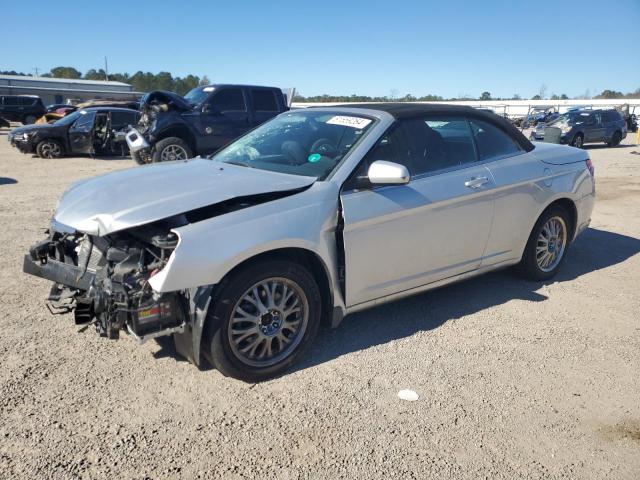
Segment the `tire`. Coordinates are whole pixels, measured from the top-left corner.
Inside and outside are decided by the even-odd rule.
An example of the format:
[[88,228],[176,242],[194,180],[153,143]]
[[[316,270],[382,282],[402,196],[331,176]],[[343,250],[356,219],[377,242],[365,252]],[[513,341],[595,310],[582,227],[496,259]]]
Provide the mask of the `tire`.
[[36,150],[37,155],[41,158],[49,158],[49,159],[62,157],[64,154],[64,149],[61,143],[55,140],[47,139],[38,143]]
[[[307,269],[298,264],[287,261],[273,260],[252,265],[239,271],[221,283],[219,291],[212,300],[206,319],[206,333],[202,350],[210,363],[224,375],[248,382],[254,383],[276,377],[290,368],[311,344],[317,333],[322,313],[322,305],[320,291],[313,277]],[[265,285],[272,289],[273,302],[270,302]],[[296,302],[300,307],[298,312],[294,307]],[[256,293],[261,302],[256,302]],[[262,302],[267,302],[268,310]]]
[[24,125],[28,125],[33,124],[37,121],[37,117],[33,115],[28,115],[23,118],[22,122]]
[[612,135],[612,137],[608,143],[607,141],[607,145],[610,147],[615,147],[619,145],[622,139],[622,135],[621,132],[617,131]]
[[570,145],[575,147],[578,148],[582,148],[584,144],[584,138],[582,134],[581,133],[577,133],[572,140]]
[[[518,266],[519,273],[526,278],[537,281],[547,280],[555,276],[564,261],[572,236],[572,228],[569,215],[566,210],[558,205],[549,208],[541,215],[533,228],[527,243],[521,260]],[[553,230],[549,225],[555,225],[560,230],[557,235],[553,235]],[[546,257],[545,252],[553,257],[545,266]],[[549,233],[555,240],[545,243],[544,239],[549,237]],[[538,250],[546,248],[546,250]]]
[[139,165],[144,165],[148,164],[152,162],[151,157],[150,155],[143,155],[138,152],[130,152],[130,154],[133,160]]
[[151,155],[153,163],[156,163],[168,161],[185,160],[193,157],[193,152],[187,143],[179,137],[168,137],[157,142],[154,147]]

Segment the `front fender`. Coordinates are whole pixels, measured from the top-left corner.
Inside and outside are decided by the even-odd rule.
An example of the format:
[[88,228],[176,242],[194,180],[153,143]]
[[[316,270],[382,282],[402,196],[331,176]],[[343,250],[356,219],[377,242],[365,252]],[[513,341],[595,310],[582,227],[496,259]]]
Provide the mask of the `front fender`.
[[164,269],[150,279],[151,287],[158,292],[184,290],[200,286],[219,283],[222,278],[237,265],[259,254],[282,248],[299,248],[315,253],[324,263],[329,271],[331,286],[337,285],[337,269],[335,232],[338,216],[338,188],[331,182],[316,182],[312,187],[301,193],[187,225],[173,230],[179,237],[179,242]]

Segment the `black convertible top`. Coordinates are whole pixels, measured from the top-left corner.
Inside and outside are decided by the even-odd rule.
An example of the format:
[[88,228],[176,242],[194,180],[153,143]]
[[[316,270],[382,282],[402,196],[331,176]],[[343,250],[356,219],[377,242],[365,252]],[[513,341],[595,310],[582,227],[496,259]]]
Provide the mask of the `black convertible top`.
[[427,104],[423,103],[350,103],[338,105],[339,107],[365,109],[383,111],[388,113],[397,119],[401,119],[412,118],[425,115],[456,115],[480,119],[490,123],[498,127],[510,136],[527,152],[533,150],[535,147],[522,133],[505,118],[494,113],[482,111],[468,106],[434,103]]

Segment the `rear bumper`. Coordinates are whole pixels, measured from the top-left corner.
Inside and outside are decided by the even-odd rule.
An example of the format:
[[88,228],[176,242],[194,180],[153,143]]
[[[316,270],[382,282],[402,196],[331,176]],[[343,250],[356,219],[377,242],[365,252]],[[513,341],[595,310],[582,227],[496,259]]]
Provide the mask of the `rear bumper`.
[[34,259],[30,253],[24,256],[23,267],[23,272],[73,288],[87,291],[94,282],[95,276],[92,272],[87,271],[83,272],[78,266],[63,263],[50,259],[44,263],[40,260]]

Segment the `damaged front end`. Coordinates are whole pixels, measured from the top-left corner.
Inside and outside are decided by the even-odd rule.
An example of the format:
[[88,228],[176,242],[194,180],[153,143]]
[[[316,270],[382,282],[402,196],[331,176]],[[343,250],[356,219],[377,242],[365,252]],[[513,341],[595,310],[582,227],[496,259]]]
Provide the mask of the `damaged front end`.
[[163,268],[178,243],[178,237],[164,221],[151,224],[100,237],[72,231],[50,231],[48,238],[33,246],[24,259],[24,272],[54,281],[49,298],[52,313],[65,313],[74,311],[76,324],[83,325],[94,323],[100,335],[114,339],[118,338],[120,330],[125,330],[141,342],[154,337],[182,332],[188,316],[188,301],[180,291],[162,294],[152,291],[148,280]]
[[[140,103],[140,118],[136,127],[129,130],[125,136],[125,139],[131,152],[135,153],[142,161],[142,163],[151,163],[151,150],[155,141],[158,128],[163,128],[172,122],[176,122],[181,123],[178,117],[180,113],[192,110],[193,107],[182,97],[172,92],[160,91],[153,91],[143,96]],[[161,126],[158,125],[159,116],[161,119]]]

